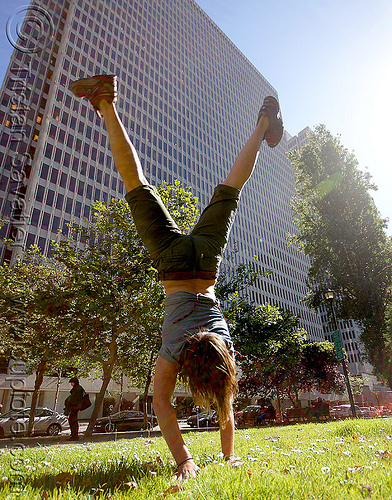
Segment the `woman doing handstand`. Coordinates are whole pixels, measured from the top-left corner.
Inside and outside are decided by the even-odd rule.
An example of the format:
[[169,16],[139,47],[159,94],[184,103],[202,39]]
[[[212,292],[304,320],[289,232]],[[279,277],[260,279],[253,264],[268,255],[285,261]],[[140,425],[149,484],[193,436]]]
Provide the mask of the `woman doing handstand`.
[[123,180],[127,193],[125,197],[130,206],[137,230],[152,259],[166,290],[165,307],[165,317],[162,332],[162,344],[155,369],[153,403],[162,433],[177,464],[177,479],[181,480],[196,476],[198,469],[183,441],[171,401],[178,376],[189,384],[195,402],[208,408],[215,404],[219,416],[222,452],[228,461],[234,456],[234,419],[232,406],[237,390],[233,344],[214,291],[219,266],[234,218],[241,190],[251,175],[258,156],[261,143],[265,139],[270,147],[276,146],[282,137],[283,127],[277,100],[272,97],[266,97],[259,113],[256,127],[239,155],[226,179],[216,187],[210,203],[189,235],[182,234],[164,206],[155,188],[151,187],[143,173],[139,158],[116,111],[117,89],[116,77],[112,75],[100,75],[73,82],[71,89],[77,97],[86,97],[104,120],[115,164]]

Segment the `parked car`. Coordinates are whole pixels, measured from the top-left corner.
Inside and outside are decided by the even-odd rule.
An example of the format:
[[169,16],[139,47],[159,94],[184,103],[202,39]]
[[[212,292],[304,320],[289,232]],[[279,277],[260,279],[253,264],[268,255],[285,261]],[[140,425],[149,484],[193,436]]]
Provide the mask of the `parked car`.
[[[36,408],[34,422],[34,426],[33,433],[36,435],[45,435],[54,436],[59,434],[65,429],[69,428],[68,418],[64,415],[47,408],[43,407],[41,408]],[[18,410],[11,410],[6,413],[0,415],[0,437],[19,436],[26,434],[29,420],[30,407]]]
[[361,416],[364,417],[370,418],[374,418],[379,416],[379,412],[377,408],[375,407],[360,407],[361,412]]
[[265,409],[263,406],[255,405],[251,405],[246,407],[246,408],[235,413],[235,421],[237,425],[256,425],[258,417]]
[[187,422],[188,425],[192,427],[197,427],[198,425],[198,421],[205,418],[208,415],[207,412],[203,411],[192,415],[188,417]]
[[381,417],[388,417],[392,415],[392,413],[391,409],[386,406],[380,406],[378,410],[378,416]]
[[[348,418],[352,418],[352,416],[351,405],[347,404],[343,405],[341,405],[333,407],[330,409],[330,414],[331,418],[339,419]],[[364,414],[360,407],[358,405],[354,405],[356,412],[357,417],[361,417],[365,415]]]
[[[134,431],[143,429],[144,425],[144,416],[143,412],[134,410],[125,410],[113,414],[109,416],[97,419],[96,423],[94,427],[94,432],[103,432],[126,431]],[[157,425],[157,416],[147,414],[148,428],[151,429]]]

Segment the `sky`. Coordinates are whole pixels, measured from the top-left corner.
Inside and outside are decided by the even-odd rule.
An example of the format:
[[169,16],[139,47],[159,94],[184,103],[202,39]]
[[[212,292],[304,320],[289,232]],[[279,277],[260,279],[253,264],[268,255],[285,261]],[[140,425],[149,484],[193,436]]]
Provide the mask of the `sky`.
[[[392,236],[392,177],[390,144],[392,140],[392,0],[273,0],[197,0],[198,4],[278,92],[285,128],[291,135],[295,135],[307,126],[313,127],[322,122],[335,135],[340,135],[343,146],[356,155],[361,170],[368,170],[379,190],[371,193],[382,217],[390,220],[387,232]],[[27,1],[16,0],[10,1],[0,0],[0,81],[2,82],[12,50],[6,35],[6,23]]]

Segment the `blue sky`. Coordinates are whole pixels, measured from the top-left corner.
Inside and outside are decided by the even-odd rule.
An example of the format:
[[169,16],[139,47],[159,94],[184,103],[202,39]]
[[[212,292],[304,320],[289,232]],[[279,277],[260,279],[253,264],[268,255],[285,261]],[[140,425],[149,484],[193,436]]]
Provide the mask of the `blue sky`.
[[[340,134],[343,146],[357,155],[360,168],[368,169],[379,189],[373,194],[375,202],[383,217],[390,219],[388,234],[392,234],[392,177],[390,144],[392,140],[392,39],[392,0],[276,0],[269,2],[262,0],[197,0],[200,6],[278,91],[285,125],[288,132],[294,135],[305,127],[324,123],[333,134]],[[10,2],[0,0],[0,80],[2,81],[11,52],[11,47],[6,37],[6,21],[20,6],[27,5],[27,1],[14,0]]]

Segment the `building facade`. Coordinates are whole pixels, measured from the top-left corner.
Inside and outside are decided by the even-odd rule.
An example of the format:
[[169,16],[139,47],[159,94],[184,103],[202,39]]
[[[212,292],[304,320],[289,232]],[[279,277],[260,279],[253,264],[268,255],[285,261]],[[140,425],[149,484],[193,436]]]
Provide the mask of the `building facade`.
[[[119,80],[118,110],[141,159],[149,181],[154,184],[179,180],[199,198],[201,209],[207,204],[216,184],[223,180],[254,127],[259,109],[266,94],[277,96],[277,91],[236,47],[193,0],[34,0],[27,9],[21,36],[15,40],[15,47],[0,94],[0,212],[5,224],[0,233],[14,242],[14,247],[3,246],[0,251],[1,262],[11,262],[33,244],[37,244],[46,254],[50,253],[50,241],[59,237],[58,230],[67,236],[69,223],[88,220],[93,201],[125,196],[123,184],[115,168],[103,123],[86,100],[75,99],[69,88],[73,80],[102,73],[115,73]],[[325,340],[320,317],[302,304],[306,291],[307,258],[292,247],[287,247],[287,234],[294,231],[291,221],[290,200],[294,191],[294,176],[286,154],[288,147],[286,134],[279,146],[271,150],[263,143],[254,175],[243,190],[241,202],[223,264],[227,270],[241,263],[251,264],[258,269],[271,269],[271,276],[261,279],[248,290],[250,300],[258,304],[269,302],[298,314],[312,341]]]

